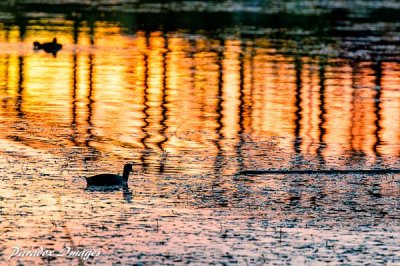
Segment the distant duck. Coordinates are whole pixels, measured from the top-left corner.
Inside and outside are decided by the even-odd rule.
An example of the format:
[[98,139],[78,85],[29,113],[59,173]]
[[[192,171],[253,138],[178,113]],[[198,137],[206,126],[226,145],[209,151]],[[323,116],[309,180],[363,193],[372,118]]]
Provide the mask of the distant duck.
[[56,37],[55,39],[54,37],[52,42],[42,43],[42,44],[36,41],[33,44],[34,50],[43,50],[47,53],[51,53],[55,56],[57,52],[62,49],[62,45],[58,43]]
[[87,184],[88,187],[101,187],[122,186],[127,186],[128,182],[129,175],[132,171],[132,169],[133,165],[128,163],[124,165],[123,171],[123,175],[122,176],[115,174],[101,174],[89,177],[85,177]]

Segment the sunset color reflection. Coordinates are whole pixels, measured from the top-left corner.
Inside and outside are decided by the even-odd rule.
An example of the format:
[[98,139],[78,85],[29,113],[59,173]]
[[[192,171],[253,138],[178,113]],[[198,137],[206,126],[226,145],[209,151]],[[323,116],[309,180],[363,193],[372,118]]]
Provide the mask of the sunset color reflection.
[[[371,157],[399,156],[399,124],[394,122],[399,116],[399,66],[395,63],[353,63],[343,60],[325,61],[323,59],[281,55],[268,46],[268,40],[213,39],[205,36],[192,41],[183,33],[138,32],[133,36],[123,35],[119,26],[105,22],[97,23],[91,27],[66,22],[49,29],[43,29],[33,23],[26,29],[25,38],[21,39],[17,28],[2,29],[1,45],[8,48],[11,43],[18,44],[17,56],[13,50],[6,50],[1,53],[2,119],[8,128],[25,123],[32,126],[11,133],[22,143],[46,150],[58,145],[91,147],[99,152],[122,158],[138,160],[159,166],[164,152],[178,155],[185,151],[208,150],[204,156],[235,153],[245,134],[258,141],[267,141],[279,136],[279,143],[274,147],[309,159],[336,156],[366,155]],[[35,53],[29,48],[34,40],[49,40],[54,34],[65,46],[56,59],[42,52]],[[200,162],[195,167],[200,171],[210,167]],[[70,35],[71,27],[77,27],[75,36]],[[59,139],[50,145],[51,140]]]

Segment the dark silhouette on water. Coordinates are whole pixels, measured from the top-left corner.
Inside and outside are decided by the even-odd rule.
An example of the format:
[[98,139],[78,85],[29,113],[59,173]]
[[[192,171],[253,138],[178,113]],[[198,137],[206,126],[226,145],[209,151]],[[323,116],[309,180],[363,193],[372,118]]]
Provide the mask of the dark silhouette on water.
[[121,186],[127,186],[129,175],[131,171],[132,173],[132,164],[125,164],[123,171],[123,175],[111,174],[101,174],[89,177],[85,177],[87,182],[87,186],[90,187],[97,186],[95,187],[100,187]]
[[352,169],[336,170],[332,169],[328,170],[329,169],[323,170],[313,170],[309,169],[299,170],[275,170],[271,169],[273,170],[248,170],[240,171],[236,174],[243,175],[247,175],[270,174],[381,174],[400,173],[400,169]]
[[56,37],[55,39],[54,37],[52,42],[42,43],[42,44],[37,41],[33,42],[34,50],[43,50],[47,53],[52,53],[55,57],[57,53],[57,52],[62,49],[62,45],[58,43]]

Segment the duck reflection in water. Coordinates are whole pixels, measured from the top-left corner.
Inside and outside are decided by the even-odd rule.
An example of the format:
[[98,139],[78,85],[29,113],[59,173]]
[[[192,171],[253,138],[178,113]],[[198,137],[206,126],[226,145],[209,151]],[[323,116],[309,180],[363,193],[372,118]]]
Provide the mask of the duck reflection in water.
[[54,37],[52,42],[42,43],[38,43],[40,42],[36,41],[33,43],[33,47],[35,51],[43,50],[47,53],[52,53],[55,58],[57,54],[62,48],[62,45],[58,43],[56,37],[55,39]]
[[86,191],[96,191],[109,192],[118,191],[122,188],[123,192],[123,196],[126,201],[130,204],[132,197],[132,193],[128,186],[128,181],[129,175],[132,171],[133,165],[128,163],[124,165],[123,173],[122,176],[117,174],[101,174],[89,177],[85,177],[87,184]]

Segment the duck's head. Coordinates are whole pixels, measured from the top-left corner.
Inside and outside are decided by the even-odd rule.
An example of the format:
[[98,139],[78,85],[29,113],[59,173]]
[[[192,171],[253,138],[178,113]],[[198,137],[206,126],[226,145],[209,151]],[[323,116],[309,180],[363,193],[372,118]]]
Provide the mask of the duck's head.
[[128,163],[124,165],[124,173],[126,171],[130,173],[131,173],[133,168],[133,164],[129,163]]
[[128,180],[129,176],[129,175],[132,171],[133,167],[133,164],[129,163],[128,163],[124,165],[123,174],[124,179],[127,180]]
[[57,38],[53,38],[53,42],[52,40],[53,43],[57,43]]
[[40,43],[37,41],[36,40],[33,44],[34,48],[36,48],[40,47]]

